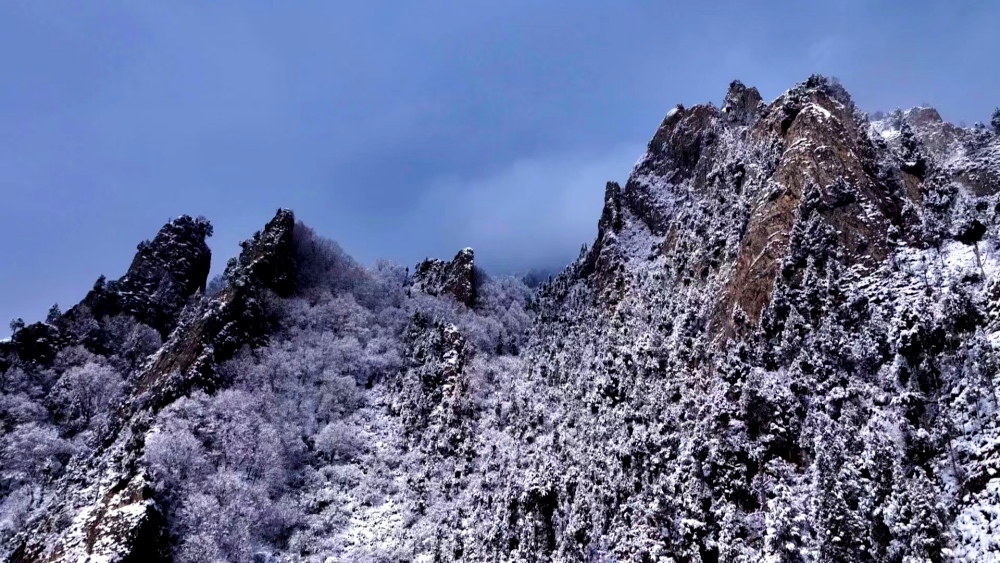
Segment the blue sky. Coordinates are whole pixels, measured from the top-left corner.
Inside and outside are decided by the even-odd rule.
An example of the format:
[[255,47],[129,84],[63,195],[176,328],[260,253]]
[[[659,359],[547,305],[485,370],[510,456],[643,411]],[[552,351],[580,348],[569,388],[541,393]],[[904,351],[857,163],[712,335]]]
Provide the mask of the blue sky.
[[451,256],[460,246],[474,246],[479,262],[495,272],[566,263],[595,234],[605,180],[623,180],[664,114],[676,103],[720,102],[732,78],[757,86],[768,100],[815,72],[839,77],[864,110],[931,104],[951,121],[985,121],[1000,101],[1000,4],[985,1],[941,2],[544,2],[509,0],[501,2],[53,2],[0,2],[0,318],[40,319],[53,301],[67,307],[80,299],[100,274],[123,275],[140,240],[151,237],[165,221],[180,214],[205,215],[216,225],[212,244],[216,269],[281,206],[293,208],[301,219],[366,263],[383,256],[409,265],[427,256]]

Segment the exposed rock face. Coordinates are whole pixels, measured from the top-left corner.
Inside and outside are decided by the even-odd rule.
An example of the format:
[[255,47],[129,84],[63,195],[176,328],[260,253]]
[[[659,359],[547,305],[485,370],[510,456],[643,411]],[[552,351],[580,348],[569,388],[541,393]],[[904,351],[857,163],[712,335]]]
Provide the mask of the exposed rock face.
[[[783,147],[771,176],[763,181],[768,192],[758,195],[737,258],[734,276],[725,289],[721,314],[730,314],[733,307],[740,307],[752,321],[758,320],[770,294],[783,259],[794,242],[796,225],[805,231],[799,237],[833,237],[849,262],[874,266],[886,258],[891,242],[888,238],[890,227],[903,228],[904,194],[900,180],[880,171],[874,148],[867,134],[867,124],[848,99],[839,99],[822,82],[796,89],[778,99],[769,109],[768,114],[750,134],[761,136],[765,141]],[[788,265],[790,274],[806,265],[799,259]]]
[[749,89],[734,83],[721,110],[709,105],[676,108],[667,115],[617,198],[610,189],[592,252],[540,291],[538,321],[524,355],[526,368],[518,381],[532,384],[511,435],[518,436],[503,500],[478,513],[499,512],[487,552],[511,560],[548,561],[815,561],[988,560],[1000,551],[997,541],[984,539],[987,518],[998,502],[996,477],[984,477],[1000,458],[995,420],[980,424],[962,397],[996,387],[994,340],[999,320],[996,247],[1000,185],[994,181],[1000,137],[980,128],[958,129],[926,107],[873,122],[855,108],[839,84],[815,76],[763,106]]
[[[119,280],[96,286],[81,303],[97,318],[123,313],[133,316],[139,321],[157,329],[165,338],[176,324],[177,316],[189,297],[205,288],[211,265],[211,253],[204,239],[212,235],[212,227],[207,220],[184,215],[165,225],[152,240],[142,242],[126,274]],[[67,315],[73,317],[72,309]]]
[[[622,204],[606,201],[604,216],[620,217],[619,204],[662,240],[656,248],[678,266],[678,274],[704,279],[720,271],[724,286],[712,322],[713,330],[724,337],[732,334],[732,314],[738,309],[753,322],[758,322],[778,275],[794,275],[805,263],[782,263],[798,237],[833,237],[850,262],[873,267],[885,259],[893,243],[888,234],[903,231],[914,219],[905,217],[906,195],[901,172],[886,168],[868,133],[867,118],[855,108],[843,90],[821,78],[813,78],[765,106],[755,89],[733,82],[721,111],[707,104],[687,109],[679,106],[668,114],[652,139],[647,155],[638,163],[625,187]],[[613,246],[613,230],[601,229],[595,250]],[[719,209],[724,217],[689,217],[711,207]],[[584,269],[586,274],[594,262],[594,253]],[[615,268],[608,260],[604,270]]]
[[[131,384],[128,398],[113,416],[102,448],[90,459],[80,460],[56,486],[62,491],[44,516],[29,526],[29,531],[15,538],[17,545],[9,560],[13,563],[52,561],[170,561],[160,511],[146,484],[147,480],[140,464],[146,433],[156,413],[178,397],[199,388],[211,391],[217,386],[214,365],[231,357],[242,345],[257,346],[265,344],[270,331],[266,308],[266,291],[288,295],[294,290],[295,268],[292,251],[293,213],[280,209],[275,217],[250,240],[242,243],[243,251],[227,270],[230,285],[213,298],[192,303],[180,314],[168,341]],[[179,303],[165,297],[203,288],[207,268],[201,262],[204,227],[183,218],[165,227],[151,245],[142,245],[122,286],[150,290],[156,273],[164,276],[156,291],[143,293],[135,299],[111,301],[126,304],[136,314],[146,314],[140,304],[170,309]],[[87,299],[108,303],[93,293]],[[166,315],[151,315],[143,318],[167,319]]]
[[[970,190],[977,196],[990,195],[1000,189],[1000,148],[990,140],[996,138],[984,127],[964,129],[943,121],[933,108],[915,108],[900,115],[893,115],[877,125],[888,143],[895,148],[906,148],[908,142],[916,145],[929,161],[934,176],[928,178],[930,183],[939,184],[956,183]],[[914,137],[913,141],[908,141],[906,132]]]
[[[462,421],[462,415],[467,414],[463,406],[467,401],[466,391],[467,387],[466,366],[470,358],[470,352],[465,339],[454,325],[448,325],[418,316],[411,323],[408,330],[406,355],[408,362],[406,373],[394,385],[400,389],[399,395],[402,399],[397,414],[402,415],[405,428],[414,433],[431,426],[436,434],[449,433],[448,444],[457,449],[461,440],[467,434],[457,431],[469,421]],[[429,436],[423,436],[428,442],[435,441]]]
[[196,385],[211,390],[215,385],[213,366],[232,357],[243,345],[257,347],[266,343],[270,330],[266,308],[267,290],[286,297],[294,291],[295,271],[292,244],[292,233],[295,221],[291,210],[279,210],[274,218],[251,238],[241,243],[242,252],[226,269],[229,285],[216,296],[185,314],[179,326],[139,381],[138,386],[145,407],[157,410]]
[[291,295],[296,289],[296,268],[292,246],[292,239],[295,222],[294,215],[290,210],[280,209],[272,220],[267,223],[262,231],[258,231],[251,239],[241,242],[243,251],[235,261],[230,263],[227,268],[227,275],[235,287],[241,287],[247,284],[258,283],[283,297]]
[[124,313],[156,329],[165,338],[176,325],[181,309],[194,294],[204,290],[210,269],[211,253],[205,239],[212,235],[212,227],[207,220],[184,215],[163,226],[152,241],[142,242],[126,274],[116,281],[106,282],[102,276],[81,303],[50,323],[34,323],[25,327],[9,343],[0,348],[0,356],[12,355],[24,362],[48,365],[60,349],[71,344],[82,344],[100,353],[107,344],[86,331],[88,323]]
[[730,85],[721,110],[728,121],[742,125],[749,125],[759,117],[764,109],[764,103],[757,89],[753,87],[747,87],[739,81],[734,81]]
[[588,252],[581,266],[581,275],[588,276],[596,272],[600,274],[594,278],[595,286],[599,287],[608,303],[614,303],[616,299],[615,295],[623,289],[623,280],[619,266],[616,260],[617,251],[616,247],[617,235],[621,230],[623,225],[622,210],[622,188],[615,182],[607,182],[606,187],[604,205],[601,217],[598,223],[598,235],[593,245]]
[[438,295],[449,294],[462,303],[469,307],[474,306],[476,297],[474,255],[472,248],[465,248],[458,252],[451,262],[438,259],[429,259],[417,264],[413,278],[413,287],[431,295]]

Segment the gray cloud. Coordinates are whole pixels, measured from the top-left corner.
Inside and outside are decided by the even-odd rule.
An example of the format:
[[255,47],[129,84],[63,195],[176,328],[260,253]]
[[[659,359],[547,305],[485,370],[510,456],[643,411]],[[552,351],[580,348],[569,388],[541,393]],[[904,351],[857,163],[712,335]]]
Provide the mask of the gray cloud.
[[602,154],[562,154],[519,159],[486,176],[467,179],[443,178],[431,182],[408,217],[408,223],[416,228],[429,222],[451,243],[475,247],[479,262],[496,269],[563,266],[575,257],[581,243],[591,243],[596,233],[597,220],[602,208],[605,182],[612,180],[623,183],[635,162],[645,149],[644,145],[633,144],[616,147]]

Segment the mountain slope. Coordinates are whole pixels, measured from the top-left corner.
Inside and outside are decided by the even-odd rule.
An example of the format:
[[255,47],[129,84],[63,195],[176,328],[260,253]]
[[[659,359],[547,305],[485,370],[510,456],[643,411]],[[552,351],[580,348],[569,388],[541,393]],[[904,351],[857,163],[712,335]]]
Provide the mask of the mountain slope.
[[720,106],[675,107],[664,119],[624,185],[608,183],[596,240],[575,263],[537,290],[478,270],[472,249],[409,269],[383,262],[365,268],[281,210],[227,267],[225,288],[205,297],[207,221],[180,218],[144,247],[121,282],[99,284],[80,306],[53,320],[22,328],[0,351],[0,430],[8,443],[0,453],[0,554],[8,561],[860,561],[1000,561],[995,518],[1000,502],[996,342],[1000,339],[1000,136],[982,127],[958,128],[925,107],[870,120],[838,84],[816,75],[766,104],[754,89],[734,81]]
[[536,415],[511,431],[523,437],[505,494],[507,519],[519,526],[497,528],[497,542],[513,550],[512,559],[733,561],[756,560],[884,561],[957,559],[984,560],[995,550],[984,522],[990,501],[975,509],[979,523],[968,528],[965,514],[976,495],[992,495],[984,469],[995,463],[995,355],[992,345],[996,260],[996,136],[981,129],[963,130],[946,126],[917,110],[872,124],[837,85],[816,76],[765,106],[754,91],[734,82],[721,110],[708,106],[674,109],[665,119],[623,190],[610,184],[597,240],[587,257],[542,291],[540,320],[524,362],[534,389],[523,409]]

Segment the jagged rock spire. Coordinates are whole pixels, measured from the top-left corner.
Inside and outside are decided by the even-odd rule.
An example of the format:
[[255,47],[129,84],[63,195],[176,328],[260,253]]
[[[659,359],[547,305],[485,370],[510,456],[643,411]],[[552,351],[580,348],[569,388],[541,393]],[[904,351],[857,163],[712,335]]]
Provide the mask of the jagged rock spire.
[[428,259],[423,261],[416,266],[412,281],[414,288],[431,295],[440,295],[447,294],[469,307],[474,306],[476,298],[474,252],[472,248],[464,248],[458,252],[451,261],[445,261],[438,259]]
[[261,231],[256,232],[253,237],[240,243],[242,250],[241,254],[227,266],[226,274],[232,284],[238,286],[250,281],[259,283],[278,294],[287,297],[296,290],[296,268],[292,250],[295,221],[293,211],[286,209],[279,209],[276,214]]
[[[82,302],[96,318],[125,313],[156,329],[165,337],[176,325],[177,316],[187,299],[199,290],[204,291],[211,266],[211,252],[205,240],[213,234],[213,228],[207,219],[182,215],[163,226],[152,240],[141,242],[126,274],[119,280],[96,286]],[[70,311],[69,317],[75,316],[76,312]]]
[[742,125],[750,124],[760,115],[764,107],[763,101],[757,89],[753,87],[748,87],[737,80],[731,83],[721,110],[728,121]]
[[[252,238],[243,242],[241,255],[227,269],[230,285],[214,297],[190,305],[177,321],[177,326],[152,362],[135,375],[130,398],[110,418],[104,447],[75,470],[99,489],[96,501],[92,490],[82,490],[67,476],[54,487],[61,487],[58,502],[26,532],[14,538],[16,544],[10,563],[52,562],[51,553],[63,554],[65,560],[140,561],[168,561],[163,517],[148,488],[145,474],[140,463],[152,415],[178,398],[196,389],[213,391],[218,384],[213,366],[233,356],[241,347],[265,345],[271,328],[262,307],[263,293],[268,290],[287,296],[294,291],[296,278],[292,236],[295,222],[293,212],[282,209]],[[95,289],[87,299],[109,311],[112,305],[156,304],[179,306],[173,298],[159,301],[150,298],[168,293],[150,290],[168,288],[176,290],[175,296],[204,287],[208,254],[203,239],[212,232],[207,222],[183,217],[168,224],[151,243],[140,244],[140,251],[119,287]],[[141,291],[135,302],[120,293],[120,286]],[[137,307],[124,310],[140,314],[144,311]],[[161,280],[154,289],[153,280]]]

